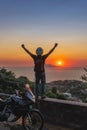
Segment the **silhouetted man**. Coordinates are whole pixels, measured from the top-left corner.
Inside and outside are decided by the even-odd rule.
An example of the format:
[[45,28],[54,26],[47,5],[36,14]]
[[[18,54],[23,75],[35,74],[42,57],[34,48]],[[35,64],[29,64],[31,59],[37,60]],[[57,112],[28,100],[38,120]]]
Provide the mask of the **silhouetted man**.
[[26,49],[24,44],[21,45],[24,50],[32,57],[34,61],[34,65],[35,79],[35,95],[37,99],[39,95],[39,85],[41,80],[41,95],[42,99],[45,98],[45,94],[46,84],[45,69],[44,67],[46,58],[52,53],[57,46],[59,44],[55,43],[54,47],[46,54],[43,55],[43,49],[40,47],[39,46],[36,50],[36,55],[31,53],[30,51]]

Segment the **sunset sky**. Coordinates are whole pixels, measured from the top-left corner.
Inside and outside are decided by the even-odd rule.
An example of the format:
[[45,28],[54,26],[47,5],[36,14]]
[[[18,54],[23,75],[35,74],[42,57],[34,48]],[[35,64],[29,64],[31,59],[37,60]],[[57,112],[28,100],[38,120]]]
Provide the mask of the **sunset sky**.
[[35,51],[38,46],[42,47],[44,50],[44,54],[48,52],[54,45],[56,43],[60,44],[59,45],[46,61],[47,64],[57,65],[64,66],[72,66],[70,67],[77,66],[86,67],[87,65],[87,0],[0,0],[0,67],[5,66],[29,66],[33,65],[33,61],[30,56],[26,53],[24,51],[21,47],[21,44],[25,44],[26,48],[30,50],[31,52],[35,54]]

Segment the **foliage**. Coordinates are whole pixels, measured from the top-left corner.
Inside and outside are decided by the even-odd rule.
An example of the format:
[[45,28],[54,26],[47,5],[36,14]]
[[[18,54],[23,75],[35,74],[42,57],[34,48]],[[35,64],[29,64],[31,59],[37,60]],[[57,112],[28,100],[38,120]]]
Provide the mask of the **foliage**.
[[65,95],[64,97],[64,95],[60,93],[59,95],[57,92],[57,97],[56,95],[57,99],[67,100],[65,99],[67,99]]
[[30,82],[27,77],[21,76],[17,78],[16,78],[14,73],[12,71],[8,71],[4,68],[0,68],[0,92],[7,93],[14,93],[14,91],[15,89],[22,90],[23,92],[25,84]]
[[57,88],[58,87],[52,87],[51,89],[46,91],[46,96],[50,98],[53,98],[66,100],[66,95],[65,97],[62,93],[58,93]]
[[56,94],[55,94],[50,91],[47,93],[46,92],[46,96],[50,98],[56,98]]
[[51,93],[57,94],[57,87],[52,87],[51,91],[53,92]]

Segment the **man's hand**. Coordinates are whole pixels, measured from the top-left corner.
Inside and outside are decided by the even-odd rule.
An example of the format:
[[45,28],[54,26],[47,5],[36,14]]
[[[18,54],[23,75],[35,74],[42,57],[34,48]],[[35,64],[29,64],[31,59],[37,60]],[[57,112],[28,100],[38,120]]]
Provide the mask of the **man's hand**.
[[58,46],[58,43],[55,43],[55,47]]
[[24,48],[25,48],[24,44],[22,44],[21,47]]

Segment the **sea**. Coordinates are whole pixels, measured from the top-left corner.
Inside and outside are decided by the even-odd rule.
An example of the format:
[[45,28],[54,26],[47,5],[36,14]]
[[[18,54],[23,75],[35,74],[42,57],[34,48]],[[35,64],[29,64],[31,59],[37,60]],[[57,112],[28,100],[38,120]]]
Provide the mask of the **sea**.
[[[46,82],[48,83],[53,81],[62,80],[82,80],[81,77],[85,72],[83,68],[84,67],[52,67],[46,66],[48,67],[45,67],[46,78]],[[25,76],[31,81],[35,81],[35,79],[33,67],[4,67],[9,71],[15,72],[14,73],[17,79],[19,76]]]

